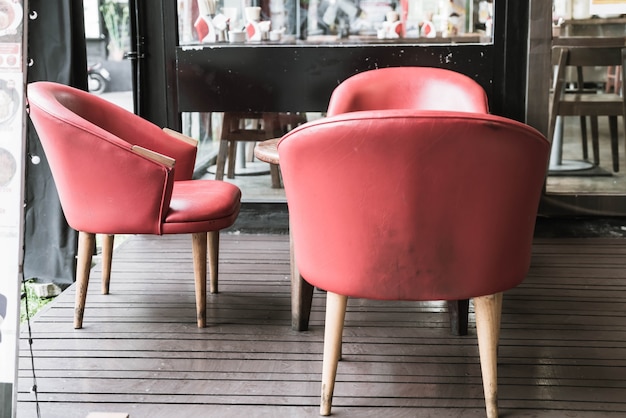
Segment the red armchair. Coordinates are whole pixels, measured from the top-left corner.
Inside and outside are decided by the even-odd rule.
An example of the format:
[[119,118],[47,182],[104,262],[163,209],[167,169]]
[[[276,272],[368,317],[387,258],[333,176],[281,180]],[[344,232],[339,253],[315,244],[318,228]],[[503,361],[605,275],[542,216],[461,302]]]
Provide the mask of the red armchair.
[[309,283],[327,291],[326,323],[322,382],[321,415],[330,414],[346,306],[348,297],[390,300],[457,300],[473,298],[488,417],[497,417],[497,389],[496,358],[501,310],[502,292],[519,284],[528,272],[535,221],[549,154],[549,143],[539,132],[521,123],[488,114],[440,111],[384,110],[346,113],[302,125],[284,136],[277,145],[288,204],[295,259],[299,270]]
[[77,89],[51,82],[29,83],[27,92],[30,117],[42,143],[68,224],[79,232],[76,300],[74,326],[78,329],[82,327],[88,280],[96,234],[192,234],[196,298],[197,322],[199,327],[204,327],[206,320],[206,283],[207,241],[208,237],[211,290],[217,292],[218,270],[219,231],[232,225],[239,214],[241,191],[235,186],[224,182],[205,180],[176,180],[190,178],[195,156],[195,146],[176,139],[153,124],[101,98]]
[[[427,67],[390,67],[359,73],[345,80],[335,88],[329,101],[327,116],[356,111],[390,109],[443,110],[482,113],[489,113],[488,101],[485,91],[479,84],[467,76],[450,70]],[[294,321],[297,329],[307,329],[312,300],[313,290],[312,286],[300,278],[294,285],[294,298],[298,315]],[[448,301],[451,333],[458,335],[467,335],[469,300]]]

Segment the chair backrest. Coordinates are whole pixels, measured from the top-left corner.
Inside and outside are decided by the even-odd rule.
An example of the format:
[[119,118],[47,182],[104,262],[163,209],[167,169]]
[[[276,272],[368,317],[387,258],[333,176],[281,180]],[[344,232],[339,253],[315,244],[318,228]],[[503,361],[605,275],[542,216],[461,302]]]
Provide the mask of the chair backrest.
[[[557,45],[552,48],[552,63],[556,68],[556,73],[555,82],[565,82],[565,72],[567,67],[577,67],[581,69],[584,67],[603,67],[622,66],[626,59],[626,45],[624,45],[626,38],[618,38],[619,43],[615,45],[610,45],[616,41],[607,40],[607,45],[603,45],[591,44],[591,46],[572,45]],[[580,71],[578,77],[578,82],[583,82],[582,74]]]
[[427,67],[392,67],[361,72],[347,79],[338,85],[332,93],[326,115],[331,116],[346,112],[383,109],[445,110],[484,113],[488,113],[488,101],[485,91],[477,82],[462,74],[450,70]]
[[[96,233],[160,233],[162,221],[169,206],[175,171],[165,165],[131,151],[133,144],[148,148],[157,137],[169,136],[158,127],[126,110],[96,96],[74,88],[51,82],[36,82],[28,85],[29,114],[44,149],[67,221],[72,228],[82,231]],[[180,153],[180,141],[170,138],[172,154]]]
[[493,115],[438,111],[388,110],[346,113],[302,125],[284,136],[277,146],[290,215],[290,225],[298,267],[302,276],[313,285],[343,295],[376,299],[413,300],[454,300],[495,293],[513,287],[523,280],[528,270],[534,228],[550,145],[543,135],[527,125]]

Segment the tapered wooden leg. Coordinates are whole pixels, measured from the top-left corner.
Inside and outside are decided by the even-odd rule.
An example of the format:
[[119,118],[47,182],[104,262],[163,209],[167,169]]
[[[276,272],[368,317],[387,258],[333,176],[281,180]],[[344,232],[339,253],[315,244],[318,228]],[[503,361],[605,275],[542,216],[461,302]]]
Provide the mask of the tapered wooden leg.
[[74,328],[78,329],[82,328],[89,278],[93,253],[95,242],[95,234],[79,231],[77,262],[76,285],[75,303],[74,324]]
[[502,303],[502,293],[473,298],[474,302],[481,368],[483,383],[487,416],[489,418],[497,418],[498,414],[497,399],[498,395],[497,380],[497,355],[500,327]]
[[193,260],[194,268],[195,290],[197,317],[197,324],[199,328],[204,328],[206,324],[206,289],[207,257],[207,233],[194,233],[192,236]]
[[338,362],[341,356],[342,336],[344,324],[347,302],[348,297],[330,292],[327,292],[327,299],[324,344],[322,380],[320,415],[325,416],[330,415]]
[[106,295],[109,294],[110,281],[111,273],[112,261],[114,242],[114,235],[105,234],[102,238],[102,294]]
[[291,276],[292,329],[296,331],[304,331],[308,330],[314,287],[303,279],[299,272],[295,258],[293,244],[293,238],[290,233],[290,254]]
[[219,231],[213,231],[208,233],[208,252],[210,285],[209,287],[211,293],[218,293],[218,276],[219,254]]

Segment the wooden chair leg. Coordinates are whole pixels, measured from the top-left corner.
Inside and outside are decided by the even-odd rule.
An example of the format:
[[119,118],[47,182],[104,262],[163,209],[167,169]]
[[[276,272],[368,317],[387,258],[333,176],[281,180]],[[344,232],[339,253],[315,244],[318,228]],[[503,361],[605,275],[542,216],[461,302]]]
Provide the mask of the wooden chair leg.
[[296,331],[304,331],[308,330],[312,301],[314,290],[314,286],[305,281],[299,273],[294,255],[293,238],[290,233],[290,254],[291,276],[292,329]]
[[106,295],[109,294],[110,281],[111,273],[112,261],[114,242],[114,235],[106,234],[102,236],[102,294]]
[[217,157],[215,179],[218,180],[223,180],[224,173],[225,169],[225,165],[227,157],[229,145],[229,140],[221,140],[220,143]]
[[89,278],[93,253],[95,242],[95,234],[79,231],[77,262],[76,285],[74,323],[74,328],[78,329],[82,328]]
[[581,139],[582,151],[582,155],[585,160],[588,158],[588,148],[587,131],[586,116],[580,116]]
[[613,172],[619,172],[619,148],[618,129],[618,125],[617,116],[609,116],[609,128],[611,144],[612,159],[613,167]]
[[218,277],[219,255],[219,247],[220,231],[212,231],[208,233],[208,257],[209,267],[210,293],[218,293]]
[[228,151],[228,155],[227,178],[231,179],[235,179],[236,158],[237,154],[237,149],[238,141],[229,141]]
[[[622,130],[624,133],[625,136],[626,134],[626,106],[624,106],[624,113],[621,118],[622,122]],[[626,96],[626,88],[625,86],[622,96]],[[624,68],[624,71],[626,71],[626,65]],[[626,141],[624,141],[624,145],[626,146]],[[626,157],[626,148],[624,154]],[[619,91],[622,92],[622,90]]]
[[481,368],[485,399],[487,418],[497,418],[498,414],[497,399],[498,395],[497,378],[497,355],[500,327],[502,303],[502,293],[473,298],[476,318],[476,324],[479,348]]
[[314,287],[303,279],[296,271],[294,274],[292,269],[291,286],[292,318],[292,329],[296,331],[306,331],[308,330]]
[[450,330],[453,335],[460,336],[464,336],[468,334],[468,325],[469,303],[469,299],[463,300],[447,301],[450,325]]
[[320,415],[325,416],[330,415],[338,362],[341,356],[342,336],[344,324],[347,302],[347,297],[330,292],[327,292],[327,299],[324,344],[322,380]]
[[599,139],[598,120],[597,116],[590,116],[590,120],[592,140],[592,145],[594,160],[594,164],[598,167],[600,163],[599,154]]
[[207,261],[207,233],[193,233],[192,236],[193,262],[194,268],[195,290],[197,317],[197,324],[198,328],[204,328],[206,325],[206,283]]

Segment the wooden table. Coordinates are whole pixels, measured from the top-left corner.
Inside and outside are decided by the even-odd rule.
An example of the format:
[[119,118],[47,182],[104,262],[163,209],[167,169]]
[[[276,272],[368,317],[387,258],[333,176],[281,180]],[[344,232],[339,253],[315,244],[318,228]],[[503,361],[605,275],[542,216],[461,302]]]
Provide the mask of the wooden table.
[[270,164],[278,166],[279,164],[279,157],[277,147],[277,145],[281,138],[274,138],[264,141],[258,142],[254,150],[254,154],[259,160],[264,161]]
[[[306,331],[308,328],[314,287],[303,279],[299,272],[294,258],[293,239],[290,233],[290,254],[291,276],[291,293],[292,315],[292,329],[299,331]],[[277,147],[280,138],[275,138],[257,143],[254,151],[255,157],[270,164],[274,169],[271,170],[272,176],[272,184],[280,183],[280,175],[278,167],[279,163],[279,157]]]

